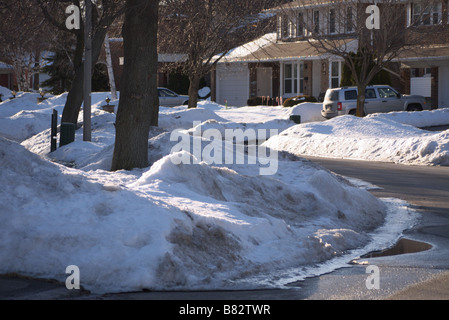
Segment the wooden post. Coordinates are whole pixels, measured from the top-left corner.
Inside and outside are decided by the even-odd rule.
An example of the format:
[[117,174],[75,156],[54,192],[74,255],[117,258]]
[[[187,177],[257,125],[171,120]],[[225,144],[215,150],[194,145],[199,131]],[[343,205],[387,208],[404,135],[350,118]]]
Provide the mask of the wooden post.
[[86,7],[85,20],[85,45],[84,78],[84,97],[83,120],[83,141],[91,141],[91,92],[92,70],[92,4],[91,0],[86,0],[85,3]]
[[55,151],[57,147],[57,130],[58,114],[57,110],[54,109],[51,118],[51,152]]

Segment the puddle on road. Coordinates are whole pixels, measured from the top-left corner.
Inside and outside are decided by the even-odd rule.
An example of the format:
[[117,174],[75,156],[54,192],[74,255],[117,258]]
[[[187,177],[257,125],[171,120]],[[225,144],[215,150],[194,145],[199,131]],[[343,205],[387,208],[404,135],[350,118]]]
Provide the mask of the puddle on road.
[[431,249],[432,245],[424,242],[412,240],[404,238],[402,238],[392,247],[384,250],[378,251],[374,251],[361,256],[361,258],[371,258],[389,256],[404,254],[422,252]]

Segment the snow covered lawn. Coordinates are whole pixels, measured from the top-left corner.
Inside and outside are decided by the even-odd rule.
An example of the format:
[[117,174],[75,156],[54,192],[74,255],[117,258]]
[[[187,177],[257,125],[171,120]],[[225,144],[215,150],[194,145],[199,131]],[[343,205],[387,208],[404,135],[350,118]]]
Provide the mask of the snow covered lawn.
[[433,111],[409,112],[398,112],[386,114],[376,114],[361,118],[350,116],[340,116],[325,122],[317,123],[310,123],[294,126],[267,141],[264,145],[272,149],[287,151],[296,155],[309,155],[313,156],[389,162],[414,165],[449,165],[449,130],[441,132],[432,132],[421,130],[416,127],[435,126],[449,123],[449,109],[438,109]]
[[[343,139],[347,130],[363,130],[360,141],[374,135],[395,137],[399,140],[412,135],[418,145],[423,138],[431,139],[432,135],[392,121],[373,117],[361,119],[343,117],[324,122],[319,117],[319,104],[304,104],[288,109],[277,107],[227,108],[204,100],[198,109],[189,110],[184,107],[160,108],[160,127],[151,129],[149,140],[150,167],[131,171],[109,172],[113,148],[115,115],[100,109],[107,94],[93,93],[92,142],[82,142],[82,129],[76,131],[76,141],[50,154],[50,115],[54,107],[61,113],[67,95],[51,97],[42,104],[36,104],[36,94],[24,94],[0,104],[0,178],[2,189],[0,196],[0,273],[16,272],[20,274],[66,281],[66,266],[77,265],[81,271],[81,286],[96,293],[130,291],[145,289],[172,290],[264,288],[282,286],[292,281],[345,266],[348,261],[368,251],[391,245],[404,230],[416,222],[417,214],[403,202],[396,199],[377,199],[366,190],[294,154],[300,154],[298,146],[306,140]],[[265,144],[277,149],[278,166],[275,175],[259,176],[260,164],[222,164],[212,165],[197,161],[186,164],[175,164],[180,156],[194,158],[188,151],[170,152],[177,142],[169,139],[173,130],[179,130],[190,139],[200,139],[200,145],[209,142],[195,136],[194,120],[204,128],[277,129],[281,135],[271,137]],[[304,124],[296,125],[288,119],[291,114],[301,114]],[[447,142],[430,150],[447,150]],[[341,144],[332,143],[336,151]]]

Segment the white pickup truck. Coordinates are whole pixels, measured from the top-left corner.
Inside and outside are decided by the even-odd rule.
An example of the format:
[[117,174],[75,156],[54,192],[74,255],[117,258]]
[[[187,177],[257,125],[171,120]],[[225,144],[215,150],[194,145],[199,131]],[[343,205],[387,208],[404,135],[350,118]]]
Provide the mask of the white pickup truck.
[[[365,115],[376,113],[382,113],[394,111],[418,111],[430,109],[430,107],[423,96],[411,95],[402,95],[390,86],[382,85],[376,85],[374,86],[368,86],[365,91],[365,104],[364,109]],[[357,87],[343,87],[339,88],[328,89],[326,92],[321,113],[323,117],[328,119],[340,115],[351,114],[356,115],[357,95]]]

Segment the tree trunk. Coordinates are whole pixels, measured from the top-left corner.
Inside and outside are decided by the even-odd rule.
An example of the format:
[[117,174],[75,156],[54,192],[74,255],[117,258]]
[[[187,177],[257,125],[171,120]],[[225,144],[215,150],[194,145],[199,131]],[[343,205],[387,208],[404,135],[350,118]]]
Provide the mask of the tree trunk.
[[188,108],[196,108],[197,106],[198,98],[198,94],[200,82],[200,76],[196,75],[189,75],[189,79],[190,83],[188,92],[189,96]]
[[130,169],[148,167],[148,138],[150,126],[157,125],[159,108],[157,88],[157,65],[158,61],[157,50],[157,39],[158,1],[138,0],[127,0],[126,5],[125,20],[122,31],[124,42],[124,57],[125,61],[122,78],[120,100],[116,120],[116,138],[111,170]]
[[106,59],[108,74],[112,100],[116,100],[117,98],[117,93],[113,68],[110,48],[109,39],[108,35],[106,34],[104,43],[105,45]]
[[[83,103],[83,95],[84,63],[75,63],[75,74],[71,89],[70,90],[67,97],[66,103],[63,110],[61,122],[66,122],[76,124],[77,122],[82,103]],[[95,65],[98,60],[101,51],[105,36],[107,32],[107,28],[102,28],[95,33],[92,42],[92,69],[91,71],[93,75]],[[79,43],[77,43],[77,49],[76,54],[80,55],[79,50]],[[81,41],[78,38],[77,42]],[[82,56],[82,49],[81,51],[81,58]],[[81,43],[84,44],[83,40]]]

